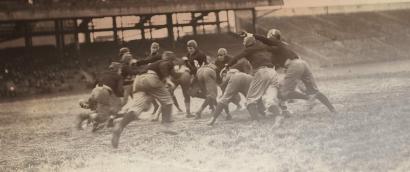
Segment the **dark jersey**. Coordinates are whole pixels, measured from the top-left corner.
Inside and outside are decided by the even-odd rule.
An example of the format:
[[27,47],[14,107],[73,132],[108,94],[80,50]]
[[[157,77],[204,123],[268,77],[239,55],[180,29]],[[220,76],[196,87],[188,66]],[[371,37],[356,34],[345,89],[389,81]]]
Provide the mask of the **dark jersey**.
[[157,74],[161,80],[164,79],[169,76],[173,73],[174,66],[172,62],[173,61],[167,60],[161,60],[157,61],[148,65],[147,68],[147,70],[151,70],[157,73]]
[[199,66],[201,66],[208,63],[207,62],[206,55],[201,51],[200,50],[196,50],[193,54],[187,54],[188,60],[188,64],[187,64],[190,69],[192,74],[196,74],[197,68],[194,61],[196,60],[198,62]]
[[219,71],[223,69],[225,66],[225,65],[229,63],[229,62],[233,57],[229,55],[226,55],[224,58],[224,60],[217,60],[216,59],[215,64],[217,68],[218,74],[219,72]]
[[98,80],[98,83],[101,84],[105,85],[111,88],[114,94],[118,97],[122,97],[123,95],[123,77],[114,71],[108,71],[103,73],[102,73]]
[[136,64],[138,66],[147,64],[155,62],[162,59],[162,52],[160,51],[158,51],[155,53],[150,54],[147,58],[137,61]]
[[[243,59],[238,60],[235,64],[230,67],[232,69],[236,69],[240,71],[240,72],[249,73],[247,74],[251,73],[252,67],[249,62],[248,60],[243,58]],[[219,61],[220,60],[215,61],[215,64],[217,68],[216,70],[217,74],[217,79],[218,83],[222,82],[222,78],[220,78],[220,73],[223,68],[233,59],[233,57],[229,55],[226,55],[224,59],[225,60]]]
[[217,81],[218,83],[222,82],[222,78],[220,78],[220,75],[219,75],[221,71],[225,66],[225,65],[229,63],[229,62],[233,57],[229,55],[226,55],[223,60],[216,60],[215,62],[217,77]]
[[243,59],[238,60],[237,63],[236,63],[229,68],[240,70],[238,71],[249,74],[251,73],[252,67],[249,61],[248,60],[243,58]]
[[136,74],[136,72],[132,67],[128,65],[124,65],[123,67],[122,65],[121,72],[121,76],[122,76],[124,81],[123,84],[125,85],[129,85],[133,83],[133,79]]
[[272,59],[272,63],[277,67],[285,67],[285,63],[287,59],[295,59],[299,58],[297,54],[292,50],[286,44],[279,40],[273,39],[269,39],[264,37],[260,35],[254,35],[255,39],[256,39],[267,45],[271,47],[269,51],[273,54]]
[[228,64],[228,66],[231,66],[235,64],[238,60],[242,58],[246,58],[250,63],[253,69],[257,69],[264,66],[269,67],[273,67],[272,60],[271,62],[272,54],[269,50],[270,47],[266,45],[260,43],[256,43],[246,48],[242,51],[242,52],[233,58]]

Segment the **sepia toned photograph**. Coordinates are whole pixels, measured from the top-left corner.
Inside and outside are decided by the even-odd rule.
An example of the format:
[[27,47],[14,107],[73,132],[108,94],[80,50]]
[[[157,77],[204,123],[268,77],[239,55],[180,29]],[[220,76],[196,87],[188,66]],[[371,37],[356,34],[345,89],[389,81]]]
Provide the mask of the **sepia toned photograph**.
[[397,172],[410,172],[410,0],[0,0],[0,172]]

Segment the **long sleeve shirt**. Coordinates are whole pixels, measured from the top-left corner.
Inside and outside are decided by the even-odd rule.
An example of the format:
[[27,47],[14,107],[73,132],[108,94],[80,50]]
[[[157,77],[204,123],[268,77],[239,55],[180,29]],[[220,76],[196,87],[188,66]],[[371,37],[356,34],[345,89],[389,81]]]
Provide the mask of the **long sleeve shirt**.
[[123,79],[121,75],[114,71],[108,71],[106,72],[105,72],[99,77],[98,82],[99,83],[107,86],[110,87],[114,94],[118,97],[123,97]]
[[162,59],[162,53],[161,51],[157,51],[156,53],[149,54],[151,55],[146,58],[138,61],[136,63],[137,67],[138,66],[147,64],[155,62]]
[[157,74],[161,81],[162,80],[169,76],[173,74],[174,64],[169,60],[161,60],[157,61],[148,65],[147,68],[147,70],[151,70],[157,73]]
[[130,66],[128,65],[123,65],[121,69],[121,76],[123,77],[124,83],[122,84],[127,85],[128,85],[133,83],[133,79],[134,77],[138,72]]
[[[249,73],[247,74],[251,73],[252,67],[249,62],[248,60],[243,58],[243,59],[238,60],[235,64],[230,67],[232,69],[236,69],[240,71],[240,72]],[[216,59],[215,64],[217,68],[216,70],[217,76],[217,82],[220,83],[222,82],[222,78],[220,77],[220,73],[223,68],[225,68],[225,64],[226,66],[233,58],[232,56],[228,55],[226,55],[223,60],[217,60]]]
[[277,67],[285,67],[285,63],[287,59],[295,59],[299,58],[297,54],[292,50],[286,44],[279,40],[273,39],[269,39],[263,36],[254,34],[255,39],[260,41],[264,44],[270,46],[270,48],[269,50],[272,54],[272,63]]
[[207,60],[206,56],[202,51],[198,50],[197,50],[192,54],[187,53],[188,61],[188,66],[190,69],[192,74],[196,74],[197,68],[199,68],[195,65],[195,61],[197,61],[199,66],[199,67],[203,65],[207,64]]
[[250,63],[253,69],[257,69],[263,66],[269,67],[273,67],[272,60],[271,62],[272,55],[273,54],[269,51],[270,47],[259,43],[255,43],[255,44],[245,48],[242,52],[234,57],[233,58],[228,64],[228,66],[233,66],[238,60],[242,58],[246,58]]

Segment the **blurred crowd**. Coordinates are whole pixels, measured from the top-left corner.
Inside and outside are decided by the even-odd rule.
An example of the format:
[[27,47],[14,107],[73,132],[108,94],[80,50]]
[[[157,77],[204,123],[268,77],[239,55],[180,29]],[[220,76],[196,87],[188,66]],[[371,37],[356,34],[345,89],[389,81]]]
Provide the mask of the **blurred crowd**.
[[[93,88],[97,75],[106,69],[109,64],[114,59],[118,58],[118,48],[122,46],[129,47],[135,59],[140,60],[149,56],[150,41],[129,41],[124,45],[119,45],[116,43],[109,42],[95,43],[81,46],[81,50],[78,55],[71,46],[61,58],[56,55],[59,53],[53,46],[36,47],[28,55],[24,53],[24,49],[0,50],[0,97],[9,97],[31,95],[43,94],[67,91],[79,88]],[[241,43],[237,44],[235,39],[228,35],[214,35],[200,36],[193,37],[186,37],[178,42],[185,42],[189,39],[197,39],[201,41],[205,52],[209,54],[213,54],[210,50],[218,46],[213,43],[209,43],[211,40],[230,45],[229,49],[236,49],[235,45],[241,47]],[[163,49],[172,49],[180,57],[185,54],[185,43],[181,44],[177,42],[174,46],[165,40],[157,40]]]
[[95,79],[100,71],[106,68],[112,59],[116,57],[116,44],[106,44],[85,45],[81,51],[81,55],[70,49],[65,52],[60,56],[58,51],[53,47],[37,47],[31,52],[26,54],[22,53],[23,49],[3,50],[0,55],[0,97],[11,97],[52,93],[68,91],[78,88],[92,88],[95,83]]
[[48,59],[41,59],[37,58],[31,61],[27,61],[23,58],[15,58],[11,59],[0,59],[2,64],[0,74],[0,93],[1,97],[13,97],[25,95],[31,95],[51,93],[73,90],[73,83],[84,78],[79,77],[78,66],[75,61],[66,60],[62,60],[59,62],[44,62]]

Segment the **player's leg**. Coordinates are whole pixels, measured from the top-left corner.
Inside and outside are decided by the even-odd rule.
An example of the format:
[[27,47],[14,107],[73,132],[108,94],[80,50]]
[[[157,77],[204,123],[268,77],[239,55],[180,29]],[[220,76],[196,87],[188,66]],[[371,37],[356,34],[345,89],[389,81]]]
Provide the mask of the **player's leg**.
[[190,73],[186,72],[182,73],[178,80],[178,81],[181,86],[182,92],[184,98],[185,110],[187,119],[195,116],[191,114],[190,103],[191,97],[189,93],[189,90],[191,86],[191,79],[192,77]]
[[258,106],[258,102],[261,98],[264,102],[265,106],[269,109],[272,106],[278,106],[278,105],[277,101],[274,101],[277,96],[277,91],[274,90],[274,88],[278,84],[276,71],[272,68],[262,68],[257,70],[254,77],[250,84],[248,92],[246,98],[247,96],[247,110],[248,110],[250,114],[252,119],[256,120],[258,119],[258,115],[260,111]]
[[306,95],[295,90],[298,83],[298,80],[300,80],[304,72],[304,68],[303,64],[298,63],[296,59],[294,60],[290,60],[289,65],[286,71],[285,76],[279,88],[279,97],[280,97],[282,101],[286,101],[290,99],[302,99],[307,100],[309,97]]
[[[243,87],[241,80],[244,78],[237,74],[234,74],[230,79],[221,98],[217,104],[214,113],[213,111],[212,120],[207,124],[209,125],[213,125],[220,114],[223,110],[223,109],[227,107],[232,98],[240,92]],[[248,89],[247,87],[246,90]]]
[[263,81],[259,79],[261,78],[255,77],[252,81],[250,85],[249,89],[247,93],[246,100],[247,109],[251,117],[251,119],[256,120],[258,119],[259,110],[257,104],[262,95],[262,91],[261,88],[263,84]]
[[128,84],[130,85],[125,85],[123,86],[124,92],[122,105],[128,104],[127,103],[130,97],[132,97],[132,84]]
[[158,121],[161,114],[160,110],[161,106],[158,104],[157,100],[153,99],[152,103],[154,108],[154,111],[152,112],[153,118],[151,121],[156,122],[154,121]]
[[231,103],[235,104],[237,108],[235,109],[239,110],[242,109],[242,105],[240,104],[241,98],[239,94],[237,94],[232,98]]
[[[218,86],[216,82],[216,72],[211,69],[205,68],[203,71],[203,76],[199,77],[198,75],[198,79],[200,80],[200,84],[203,85],[203,90],[205,94],[205,100],[203,104],[199,110],[196,115],[196,118],[201,118],[201,115],[206,105],[208,105],[212,108],[214,108],[217,104],[216,97],[217,99],[217,88]],[[199,69],[198,72],[200,72]]]
[[131,122],[137,119],[141,112],[149,110],[151,103],[153,100],[153,98],[143,92],[138,92],[134,94],[134,98],[131,103],[133,104],[129,108],[125,109],[125,113],[124,113],[122,118],[116,123],[115,123],[113,131],[113,136],[111,141],[114,148],[118,147],[120,137],[122,132],[127,125]]
[[[335,108],[334,107],[327,97],[322,93],[319,90],[317,86],[314,78],[310,68],[308,64],[304,61],[301,60],[303,63],[305,67],[305,71],[303,75],[302,76],[302,81],[304,84],[306,88],[306,92],[312,94],[313,98],[316,98],[332,112],[336,112]],[[313,108],[312,106],[311,108]]]
[[147,91],[147,93],[153,97],[158,100],[161,106],[162,122],[163,123],[165,123],[172,122],[171,118],[172,112],[172,107],[173,103],[172,98],[169,92],[165,86],[161,87],[158,87],[158,88]]

